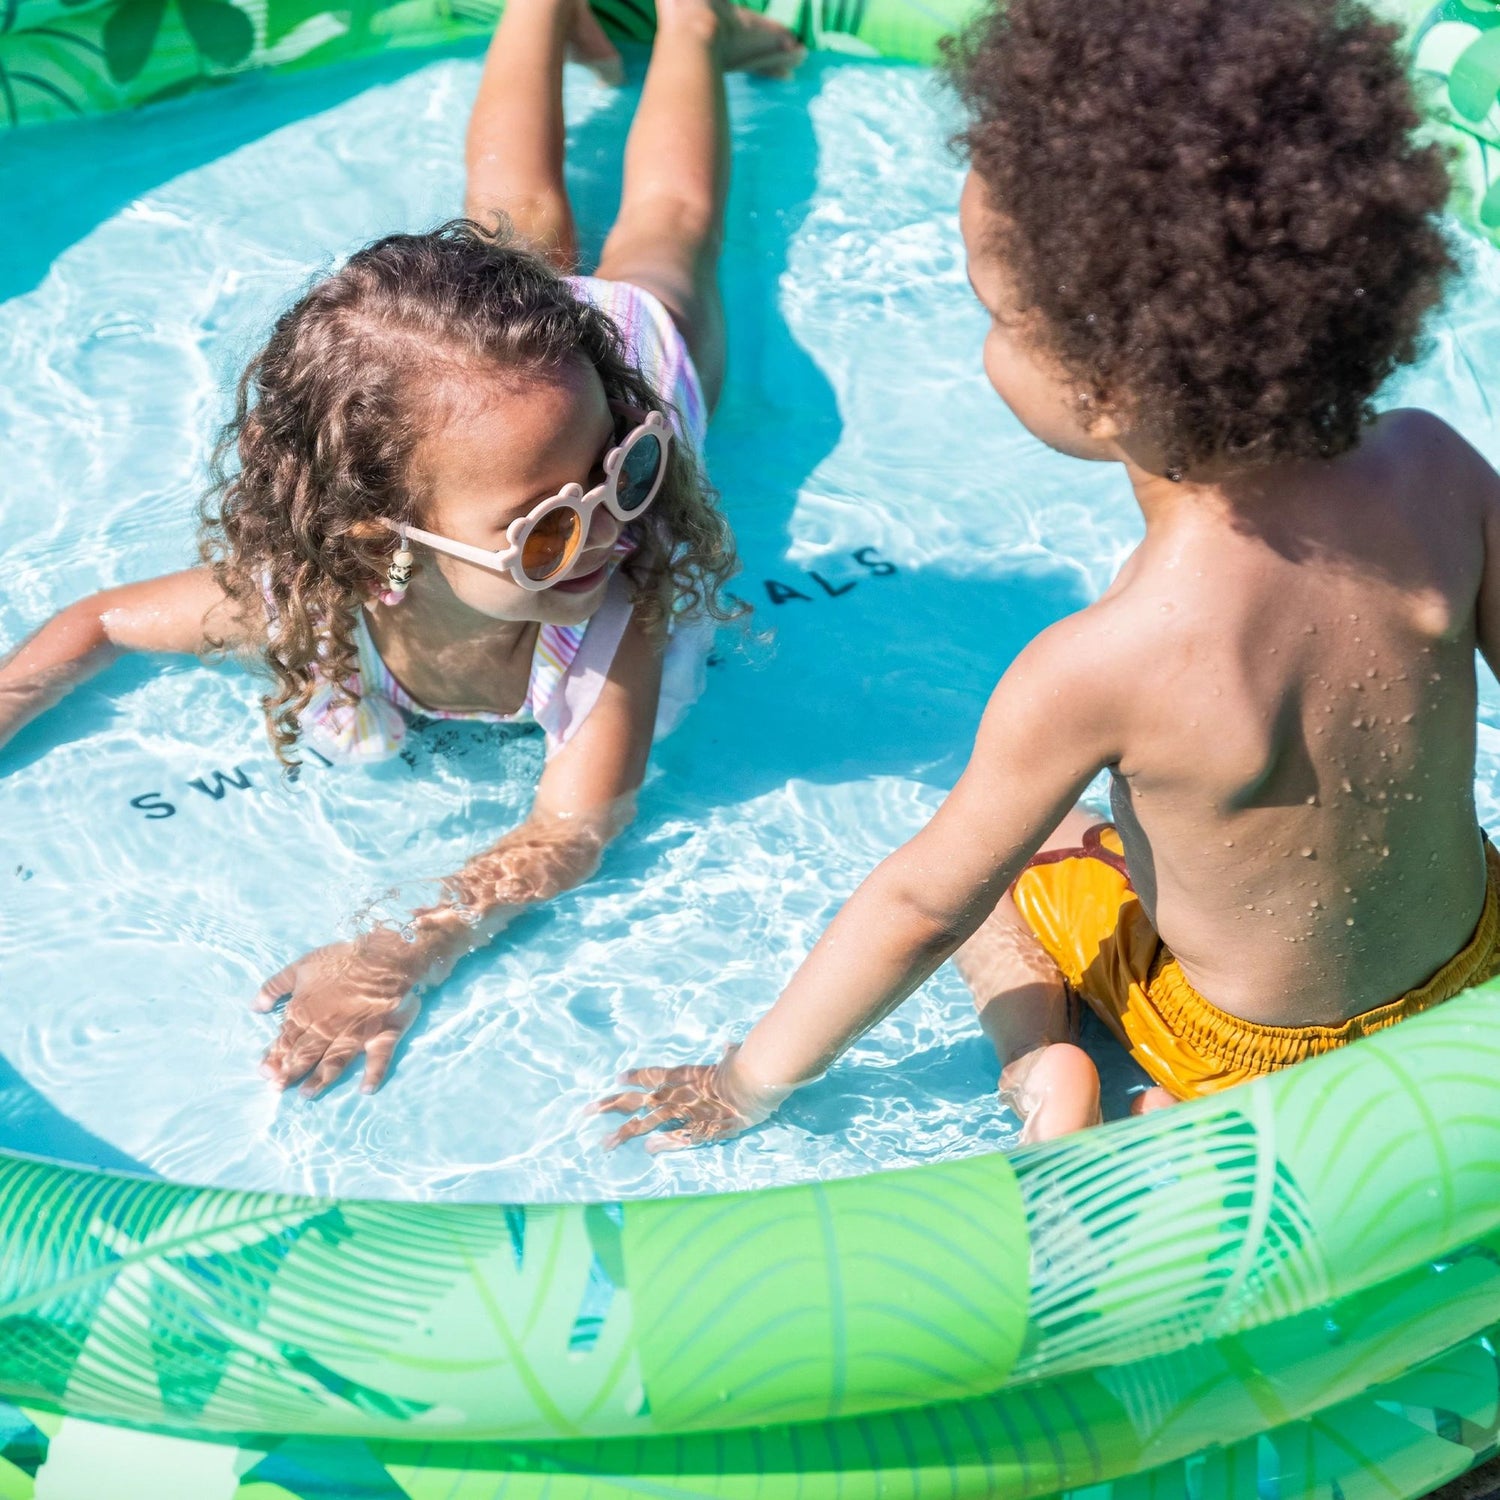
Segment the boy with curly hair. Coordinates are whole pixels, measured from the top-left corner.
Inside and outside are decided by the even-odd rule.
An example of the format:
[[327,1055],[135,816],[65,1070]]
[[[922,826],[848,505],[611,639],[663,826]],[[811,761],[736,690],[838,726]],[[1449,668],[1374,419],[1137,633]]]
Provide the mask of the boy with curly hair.
[[[1440,154],[1414,138],[1419,118],[1391,28],[1342,0],[1014,0],[980,19],[953,52],[971,162],[960,211],[972,285],[992,317],[983,357],[994,387],[1033,434],[1065,454],[1122,464],[1144,517],[1145,537],[1100,600],[1036,637],[999,681],[963,777],[928,826],[867,878],[746,1042],[715,1067],[640,1070],[603,1108],[635,1112],[614,1140],[669,1126],[653,1150],[717,1139],[746,1128],[955,956],[1002,1061],[1001,1090],[1039,1140],[1098,1121],[1100,1084],[1090,1059],[1074,1045],[1077,998],[1096,1010],[1156,1082],[1145,1106],[1206,1094],[1337,1047],[1441,1002],[1500,969],[1500,860],[1478,827],[1474,797],[1476,648],[1500,667],[1500,476],[1443,422],[1421,411],[1374,412],[1385,378],[1415,356],[1423,318],[1439,301],[1454,263],[1439,218],[1449,188]],[[1101,768],[1111,775],[1112,823],[1069,809]]]

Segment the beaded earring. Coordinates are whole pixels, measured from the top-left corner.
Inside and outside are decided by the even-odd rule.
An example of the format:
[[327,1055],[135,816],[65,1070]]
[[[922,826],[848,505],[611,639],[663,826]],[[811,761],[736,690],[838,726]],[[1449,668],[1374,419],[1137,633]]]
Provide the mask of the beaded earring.
[[380,594],[380,602],[389,608],[399,605],[405,597],[413,572],[414,556],[408,549],[406,541],[406,529],[403,525],[400,532],[400,539],[397,550],[391,559],[386,576],[386,590]]

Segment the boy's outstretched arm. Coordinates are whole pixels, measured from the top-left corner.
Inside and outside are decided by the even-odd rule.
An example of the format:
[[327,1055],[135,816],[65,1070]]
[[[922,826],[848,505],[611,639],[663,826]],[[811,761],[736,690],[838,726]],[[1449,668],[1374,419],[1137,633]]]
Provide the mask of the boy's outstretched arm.
[[61,610],[0,664],[0,744],[122,654],[132,651],[201,654],[212,646],[233,648],[245,644],[223,593],[207,568],[198,568],[97,593]]
[[651,1149],[667,1149],[730,1136],[767,1115],[795,1087],[820,1076],[852,1042],[901,1003],[977,930],[1023,867],[1098,771],[1118,758],[1117,721],[1107,700],[1108,678],[1094,661],[1098,634],[1076,616],[1053,627],[1027,646],[997,687],[984,714],[970,763],[929,825],[875,869],[839,913],[774,1005],[739,1048],[715,1066],[640,1069],[624,1078],[632,1087],[595,1107],[623,1113],[645,1110],[610,1137],[609,1145],[678,1122]]
[[261,1072],[282,1088],[305,1078],[301,1092],[312,1097],[333,1083],[362,1052],[365,1058],[362,1091],[371,1092],[383,1082],[402,1037],[419,1015],[421,992],[442,981],[463,956],[492,941],[517,915],[591,878],[608,844],[630,823],[650,752],[661,679],[663,633],[636,620],[627,627],[598,700],[576,733],[547,763],[527,819],[442,882],[445,900],[414,913],[401,931],[379,925],[353,941],[332,944],[301,957],[266,981],[253,1005],[264,1012],[288,996],[281,1032],[265,1056]]

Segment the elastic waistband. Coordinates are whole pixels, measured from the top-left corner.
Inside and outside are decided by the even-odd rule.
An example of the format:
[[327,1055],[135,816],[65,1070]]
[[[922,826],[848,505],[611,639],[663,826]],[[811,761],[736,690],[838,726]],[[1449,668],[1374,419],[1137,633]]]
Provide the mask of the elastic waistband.
[[1272,1027],[1230,1015],[1205,1000],[1185,978],[1176,960],[1163,948],[1154,961],[1148,980],[1148,997],[1172,1033],[1218,1064],[1255,1073],[1267,1073],[1344,1046],[1360,1037],[1377,1032],[1450,999],[1488,973],[1500,940],[1500,855],[1486,837],[1487,884],[1482,910],[1473,935],[1461,950],[1423,984],[1395,1000],[1333,1026]]

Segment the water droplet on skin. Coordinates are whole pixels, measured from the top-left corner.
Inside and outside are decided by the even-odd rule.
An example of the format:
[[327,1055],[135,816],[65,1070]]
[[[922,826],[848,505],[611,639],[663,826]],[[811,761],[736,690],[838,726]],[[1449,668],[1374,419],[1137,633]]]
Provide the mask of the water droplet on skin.
[[1277,654],[1278,647],[1273,646],[1268,649],[1268,654],[1273,656]]
[[1346,885],[1342,888],[1344,894],[1352,894],[1352,887]]
[[1379,854],[1382,859],[1388,858],[1390,854],[1390,850],[1389,846],[1383,845],[1380,849]]
[[1303,626],[1303,633],[1311,635],[1312,634],[1316,634],[1316,624],[1310,623]]
[[1375,667],[1371,667],[1366,670],[1366,679],[1371,679],[1377,676]]
[[1355,717],[1351,722],[1351,727],[1355,729],[1361,729],[1365,727],[1365,720],[1361,717]]
[[1317,798],[1316,794],[1308,796],[1305,800],[1307,805],[1312,806],[1317,806]]
[[1310,909],[1315,910],[1321,909],[1321,902],[1315,898],[1309,902]]
[[1230,848],[1234,847],[1234,840],[1224,840],[1224,848]]
[[1355,924],[1355,920],[1352,916],[1345,919],[1345,925],[1352,928]]
[[1414,713],[1408,713],[1399,720],[1403,724],[1407,724],[1413,722],[1415,715]]
[[1340,783],[1340,789],[1347,794],[1352,794],[1353,790],[1352,783],[1348,778],[1343,778]]

